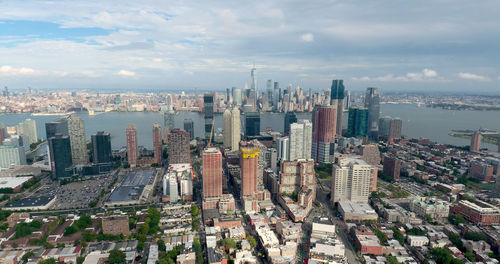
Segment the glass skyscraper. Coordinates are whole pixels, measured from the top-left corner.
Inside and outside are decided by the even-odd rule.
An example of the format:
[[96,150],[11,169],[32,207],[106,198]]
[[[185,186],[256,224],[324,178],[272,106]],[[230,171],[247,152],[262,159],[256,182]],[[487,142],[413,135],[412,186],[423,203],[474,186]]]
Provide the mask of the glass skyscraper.
[[352,108],[349,110],[348,131],[348,135],[352,137],[360,137],[362,138],[367,137],[368,133],[368,109],[366,108]]

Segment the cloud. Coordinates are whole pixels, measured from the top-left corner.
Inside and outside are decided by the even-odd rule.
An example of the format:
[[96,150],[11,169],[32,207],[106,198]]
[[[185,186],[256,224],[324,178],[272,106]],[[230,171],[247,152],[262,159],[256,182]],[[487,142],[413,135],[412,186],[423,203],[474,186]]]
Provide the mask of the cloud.
[[461,72],[458,74],[459,78],[468,80],[481,81],[491,81],[491,79],[489,77],[475,74],[471,73],[463,72]]
[[400,82],[423,81],[428,81],[432,80],[437,81],[443,81],[444,79],[438,77],[438,73],[434,70],[426,68],[419,72],[409,72],[402,76],[398,76],[393,74],[389,74],[381,76],[375,77],[370,77],[366,76],[358,78],[353,76],[352,80],[357,81],[370,81],[393,82]]
[[7,65],[2,65],[4,66],[0,66],[0,76],[5,77],[23,77],[44,76],[56,76],[63,77],[68,75],[68,73],[63,71],[51,71],[37,70],[32,68],[26,67],[14,67]]
[[122,69],[123,70],[120,70],[117,74],[121,76],[130,77],[135,77],[136,75],[136,73],[135,72]]
[[429,78],[436,77],[437,77],[437,73],[436,71],[425,68],[423,71],[423,75],[426,77],[431,77]]
[[311,33],[305,33],[307,34],[302,34],[301,36],[301,40],[306,42],[310,42],[314,41],[314,35]]

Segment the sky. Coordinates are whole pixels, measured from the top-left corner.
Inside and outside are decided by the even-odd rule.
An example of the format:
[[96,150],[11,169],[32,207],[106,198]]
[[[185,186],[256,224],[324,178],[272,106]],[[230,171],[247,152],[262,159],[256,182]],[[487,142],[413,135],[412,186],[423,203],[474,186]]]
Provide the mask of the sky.
[[374,85],[384,91],[402,92],[406,91],[500,93],[500,2],[496,0],[472,1],[468,0],[370,1],[363,0],[335,1],[318,0],[310,1],[194,1],[128,0],[114,1],[30,1],[0,1],[0,86],[7,86],[11,89],[105,89],[142,90],[188,90],[196,87],[202,90],[220,90],[230,87],[241,87],[250,82],[250,71],[254,64],[257,69],[258,89],[265,89],[266,80],[278,81],[283,88],[290,84],[308,89],[329,89],[332,79],[343,79],[347,90],[363,90]]

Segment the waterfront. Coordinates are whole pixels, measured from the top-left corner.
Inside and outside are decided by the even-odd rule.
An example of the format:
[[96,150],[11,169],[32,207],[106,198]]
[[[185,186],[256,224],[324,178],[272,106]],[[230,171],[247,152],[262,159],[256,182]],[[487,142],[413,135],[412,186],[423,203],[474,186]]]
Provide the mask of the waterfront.
[[[453,130],[477,129],[481,127],[500,131],[500,122],[492,122],[498,119],[499,111],[468,111],[446,110],[436,108],[418,107],[412,104],[381,104],[381,116],[400,117],[403,121],[403,134],[410,137],[424,137],[440,143],[458,145],[468,145],[470,141],[466,139],[454,137],[447,135]],[[163,125],[163,114],[156,112],[109,112],[90,117],[86,114],[78,114],[85,122],[86,136],[89,141],[92,134],[102,130],[109,132],[112,136],[112,148],[117,149],[126,145],[125,136],[125,130],[128,123],[133,123],[137,126],[139,138],[139,144],[149,148],[152,148],[152,126],[155,122]],[[33,116],[29,114],[5,114],[0,116],[0,121],[9,126],[16,124],[27,118],[36,119],[39,138],[45,138],[45,129],[44,124],[57,118],[53,116]],[[187,118],[193,119],[196,137],[203,137],[204,122],[203,114],[196,112],[178,112],[175,117],[175,126],[183,129],[183,120]],[[284,122],[284,114],[266,112],[261,114],[261,131],[270,128],[276,131],[283,132]],[[216,130],[222,128],[222,114],[216,114],[215,119]],[[311,119],[311,113],[297,113],[298,119]],[[496,145],[483,143],[482,146],[494,151],[498,149]],[[344,112],[344,128],[347,128],[347,114]]]

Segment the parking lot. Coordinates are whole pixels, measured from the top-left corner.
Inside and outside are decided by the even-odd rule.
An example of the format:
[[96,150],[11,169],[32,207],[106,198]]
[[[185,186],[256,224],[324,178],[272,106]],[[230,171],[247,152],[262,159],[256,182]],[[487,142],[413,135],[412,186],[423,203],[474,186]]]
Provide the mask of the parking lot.
[[103,190],[107,190],[108,186],[113,182],[114,176],[110,175],[108,175],[83,181],[70,183],[56,187],[42,187],[37,191],[36,195],[56,194],[57,199],[51,209],[60,209],[83,208],[88,207],[90,202],[95,201],[100,195]]

